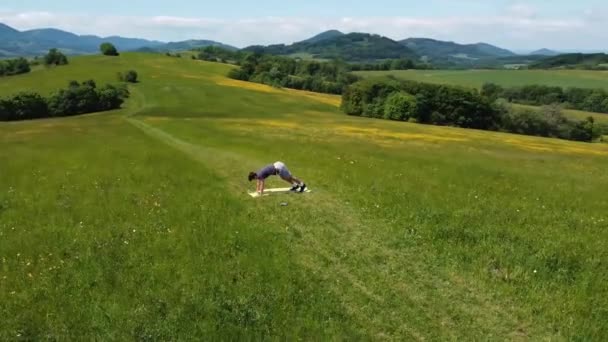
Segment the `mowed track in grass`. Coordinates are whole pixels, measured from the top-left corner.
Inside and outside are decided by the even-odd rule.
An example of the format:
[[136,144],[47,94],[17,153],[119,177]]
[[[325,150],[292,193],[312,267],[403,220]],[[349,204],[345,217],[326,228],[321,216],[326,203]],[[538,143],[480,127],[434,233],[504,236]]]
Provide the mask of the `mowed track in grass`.
[[[75,57],[70,66],[0,80],[0,89],[51,91],[72,79],[112,80],[116,72],[135,68],[143,81],[130,88],[133,95],[124,110],[72,118],[0,124],[0,259],[0,315],[7,318],[0,329],[0,339],[30,338],[113,339],[265,338],[306,339],[572,339],[601,340],[607,335],[607,277],[608,205],[604,192],[608,183],[606,146],[477,131],[426,126],[345,116],[337,108],[338,98],[280,89],[225,79],[229,66],[155,55],[128,54],[118,57]],[[247,194],[246,172],[276,160],[282,160],[314,190],[305,196],[290,195],[253,200]]]
[[[484,83],[494,83],[506,87],[513,87],[537,84],[567,88],[572,87],[608,90],[608,72],[604,71],[574,70],[406,70],[404,71],[374,71],[356,72],[355,74],[363,77],[394,76],[400,79],[440,84],[454,85],[480,89]],[[590,116],[601,122],[608,122],[608,114],[571,110],[566,110],[564,114],[574,119],[583,120]]]

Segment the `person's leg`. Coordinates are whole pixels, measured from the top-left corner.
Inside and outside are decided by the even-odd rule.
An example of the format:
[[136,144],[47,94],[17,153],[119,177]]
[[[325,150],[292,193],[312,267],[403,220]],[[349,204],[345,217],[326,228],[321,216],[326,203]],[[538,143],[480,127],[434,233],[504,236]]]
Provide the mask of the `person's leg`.
[[297,178],[290,175],[291,176],[281,176],[281,180],[282,179],[287,182],[293,185],[296,184],[298,184],[299,185],[303,183],[298,179]]
[[283,165],[282,164],[283,168],[279,169],[279,174],[282,179],[292,185],[292,191],[296,191],[299,189],[300,192],[304,192],[306,189],[306,184],[299,179],[293,176],[292,175],[287,168]]

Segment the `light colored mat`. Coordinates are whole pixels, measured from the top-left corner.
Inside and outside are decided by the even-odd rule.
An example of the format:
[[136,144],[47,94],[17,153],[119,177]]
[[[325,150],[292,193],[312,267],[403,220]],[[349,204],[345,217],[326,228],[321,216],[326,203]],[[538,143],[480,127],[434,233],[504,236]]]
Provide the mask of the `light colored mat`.
[[[298,192],[292,192],[290,188],[276,188],[274,189],[265,189],[264,191],[264,195],[260,196],[257,192],[249,192],[248,194],[252,197],[254,198],[263,197],[275,195],[288,194],[301,194]],[[304,193],[310,193],[311,191],[310,189],[306,189]]]

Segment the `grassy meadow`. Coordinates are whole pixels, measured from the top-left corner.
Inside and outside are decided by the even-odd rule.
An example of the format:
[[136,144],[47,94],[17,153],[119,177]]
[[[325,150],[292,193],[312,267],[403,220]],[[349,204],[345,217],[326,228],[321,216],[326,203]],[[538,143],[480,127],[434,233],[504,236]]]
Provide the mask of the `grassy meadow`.
[[[142,82],[130,87],[132,95],[123,110],[77,117],[0,124],[0,340],[237,340],[277,339],[292,340],[605,340],[608,336],[608,206],[608,146],[488,132],[411,124],[346,116],[339,111],[339,97],[279,89],[225,78],[231,66],[149,54],[124,54],[119,57],[92,56],[73,58],[69,66],[38,70],[26,75],[0,79],[0,95],[31,89],[47,94],[74,80],[94,79],[99,83],[114,82],[117,72],[136,69]],[[281,159],[314,190],[309,194],[249,198],[247,172]],[[270,186],[285,186],[274,179]]]
[[501,85],[505,87],[511,87],[538,84],[563,87],[596,88],[608,89],[608,71],[574,70],[404,70],[402,71],[370,71],[356,72],[359,76],[368,77],[392,75],[398,78],[409,80],[441,84],[460,85],[473,88],[480,88],[485,83],[489,82]]

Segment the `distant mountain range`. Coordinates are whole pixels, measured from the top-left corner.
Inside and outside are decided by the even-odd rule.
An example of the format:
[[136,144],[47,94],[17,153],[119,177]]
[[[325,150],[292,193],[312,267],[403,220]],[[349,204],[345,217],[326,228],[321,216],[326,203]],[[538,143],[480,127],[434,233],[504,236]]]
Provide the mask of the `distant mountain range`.
[[98,53],[101,42],[109,42],[115,45],[119,51],[133,51],[146,48],[151,51],[176,51],[209,46],[220,46],[229,49],[236,49],[235,47],[208,40],[192,40],[181,42],[164,43],[164,42],[133,38],[126,38],[117,36],[105,37],[101,37],[90,35],[78,35],[68,32],[56,29],[39,29],[24,31],[19,31],[0,22],[0,56],[8,57],[15,56],[32,56],[45,54],[50,48],[57,48],[69,54],[85,54]]
[[248,51],[253,51],[281,55],[307,56],[313,58],[341,58],[348,61],[370,61],[386,59],[407,58],[417,61],[422,61],[437,65],[451,66],[476,64],[480,60],[494,59],[517,56],[514,52],[485,43],[469,44],[461,44],[424,38],[412,38],[396,41],[386,37],[364,33],[352,33],[346,34],[336,30],[331,30],[319,34],[311,38],[289,45],[282,44],[266,46],[251,46],[244,49]]
[[[545,66],[541,61],[550,57],[561,56],[560,52],[547,49],[542,49],[526,54],[517,54],[506,49],[484,43],[466,44],[423,38],[410,38],[398,41],[380,35],[365,33],[344,33],[337,30],[329,30],[302,41],[288,45],[282,44],[263,46],[258,45],[248,47],[242,50],[280,55],[298,56],[302,58],[331,59],[337,58],[351,62],[371,62],[380,60],[404,58],[431,63],[434,67],[457,68],[482,67],[493,67],[507,65],[526,65]],[[182,51],[209,46],[215,46],[230,50],[239,50],[235,47],[211,40],[189,40],[178,42],[165,42],[134,38],[126,38],[117,36],[101,37],[90,35],[79,35],[52,28],[21,31],[0,23],[0,57],[31,56],[46,54],[50,48],[57,48],[68,54],[85,54],[98,53],[101,42],[111,42],[121,51],[168,52]],[[551,60],[545,65],[554,67],[569,62],[588,65],[602,63],[606,63],[604,55],[579,56],[571,54],[564,59]]]

